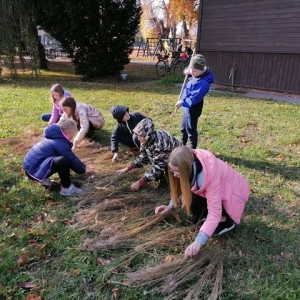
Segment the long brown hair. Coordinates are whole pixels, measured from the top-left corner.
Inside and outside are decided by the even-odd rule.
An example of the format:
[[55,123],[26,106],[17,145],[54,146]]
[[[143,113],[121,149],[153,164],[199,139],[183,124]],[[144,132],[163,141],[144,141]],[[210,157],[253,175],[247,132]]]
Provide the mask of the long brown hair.
[[76,119],[78,119],[75,112],[76,112],[76,102],[74,98],[70,97],[64,97],[60,102],[61,107],[70,107],[71,109],[71,115],[67,117],[70,118],[71,118],[75,121],[79,121]]
[[170,169],[168,170],[169,176],[171,193],[171,197],[175,207],[179,205],[180,201],[179,199],[182,195],[182,209],[186,211],[189,216],[191,213],[192,194],[191,189],[190,178],[192,171],[192,167],[194,160],[194,155],[190,147],[185,146],[181,146],[174,149],[169,156],[168,163],[178,168],[179,174],[180,174],[180,178],[174,176],[173,172],[170,171]]
[[58,84],[54,84],[51,88],[50,90],[52,102],[54,103],[57,100],[53,97],[52,92],[56,92],[57,93],[61,96],[59,97],[63,97],[64,93],[64,89],[63,88],[60,84],[56,83]]

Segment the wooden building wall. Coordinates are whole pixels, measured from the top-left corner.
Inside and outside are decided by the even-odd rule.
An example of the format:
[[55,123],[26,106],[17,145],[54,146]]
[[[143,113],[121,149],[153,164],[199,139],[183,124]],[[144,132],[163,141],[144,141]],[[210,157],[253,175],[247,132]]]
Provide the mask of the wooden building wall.
[[217,84],[232,85],[232,80],[229,76],[232,68],[234,68],[234,86],[238,86],[281,91],[300,93],[300,0],[286,0],[285,2],[277,0],[201,0],[199,11],[199,25],[197,41],[197,51],[206,57],[207,63],[215,75]]

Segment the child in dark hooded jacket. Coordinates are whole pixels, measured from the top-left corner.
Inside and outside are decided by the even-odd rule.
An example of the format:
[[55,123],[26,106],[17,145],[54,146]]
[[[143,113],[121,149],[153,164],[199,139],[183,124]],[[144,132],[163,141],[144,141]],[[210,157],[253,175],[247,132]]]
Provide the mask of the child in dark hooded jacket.
[[143,185],[152,181],[160,181],[158,188],[164,188],[168,187],[166,178],[168,158],[173,149],[182,145],[176,138],[166,131],[160,130],[155,130],[151,119],[145,118],[134,128],[133,132],[137,135],[140,142],[141,142],[140,153],[139,157],[128,166],[125,168],[117,171],[117,174],[123,174],[135,168],[141,168],[150,163],[151,163],[150,169],[145,173],[143,177],[131,185],[130,190],[138,190]]
[[78,174],[89,174],[94,172],[87,166],[71,151],[72,143],[71,141],[77,131],[77,124],[72,120],[66,119],[62,119],[56,124],[49,125],[44,132],[44,138],[30,148],[23,161],[23,166],[26,174],[29,179],[37,181],[46,186],[52,185],[53,183],[50,179],[51,175],[58,173],[61,183],[61,189],[60,194],[64,196],[69,196],[82,193],[83,190],[74,186],[70,180],[70,170],[72,170]]
[[112,161],[113,163],[117,162],[118,158],[119,144],[120,143],[130,148],[132,151],[140,149],[140,143],[136,136],[133,132],[133,130],[139,122],[145,118],[145,116],[138,112],[129,113],[129,107],[124,106],[120,105],[114,105],[111,109],[112,116],[116,119],[118,123],[112,133],[111,138],[111,150],[114,155],[113,156]]

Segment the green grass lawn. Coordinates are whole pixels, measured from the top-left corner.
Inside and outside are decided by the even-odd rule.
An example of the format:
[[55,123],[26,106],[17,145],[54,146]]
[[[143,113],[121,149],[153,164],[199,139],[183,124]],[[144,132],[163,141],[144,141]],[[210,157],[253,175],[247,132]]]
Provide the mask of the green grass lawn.
[[[108,283],[109,280],[122,283],[126,278],[125,273],[150,264],[162,262],[164,257],[175,252],[183,255],[184,248],[189,245],[189,238],[175,249],[154,247],[143,253],[132,255],[127,263],[130,252],[126,247],[115,250],[99,249],[85,250],[83,245],[87,238],[95,238],[100,234],[89,227],[85,229],[71,226],[74,215],[83,210],[93,208],[90,204],[100,203],[103,199],[94,195],[92,201],[80,205],[74,200],[60,196],[58,190],[48,191],[36,183],[27,180],[22,171],[22,160],[28,148],[37,136],[41,136],[45,125],[39,118],[42,113],[51,111],[51,103],[49,99],[49,90],[52,84],[58,82],[71,92],[76,100],[94,105],[103,113],[106,121],[104,130],[96,134],[102,147],[109,146],[109,137],[116,123],[108,110],[115,104],[128,105],[132,111],[138,111],[152,118],[157,129],[167,130],[179,138],[180,110],[174,115],[174,107],[181,88],[173,84],[184,78],[168,76],[162,79],[155,76],[155,66],[131,64],[123,71],[129,75],[126,81],[113,77],[97,82],[82,82],[79,77],[74,75],[72,68],[55,67],[35,78],[29,72],[21,73],[17,82],[6,79],[0,83],[0,238],[0,299],[60,299],[165,299],[163,295],[151,292],[147,286],[135,287],[126,284]],[[199,120],[199,140],[198,147],[208,149],[242,173],[250,181],[251,193],[241,225],[227,235],[211,239],[206,248],[220,247],[223,259],[222,299],[300,299],[300,240],[299,229],[300,207],[300,159],[299,106],[290,103],[250,98],[223,92],[210,92],[206,98],[203,113]],[[110,158],[97,164],[103,153],[91,150],[86,152],[82,160],[93,163],[101,178],[128,164],[132,158],[123,151],[123,159],[116,165],[111,165]],[[153,212],[156,203],[168,203],[168,195],[156,195],[152,185],[140,193],[153,205]],[[129,195],[128,186],[130,179],[123,178],[116,185]],[[153,233],[161,234],[164,225],[154,227]],[[115,266],[122,266],[122,271],[116,273]],[[88,187],[94,189],[92,180]],[[149,201],[152,196],[157,199],[153,202]],[[87,199],[92,198],[90,189]],[[137,199],[140,192],[133,193]]]

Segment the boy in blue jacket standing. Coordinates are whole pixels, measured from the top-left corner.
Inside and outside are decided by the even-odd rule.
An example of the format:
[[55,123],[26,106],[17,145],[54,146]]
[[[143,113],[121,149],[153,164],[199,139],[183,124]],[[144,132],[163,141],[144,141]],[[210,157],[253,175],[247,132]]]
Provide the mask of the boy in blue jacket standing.
[[82,193],[83,190],[74,186],[70,180],[70,170],[72,170],[78,174],[89,174],[94,172],[88,167],[73,153],[71,149],[73,145],[71,141],[74,136],[77,132],[77,126],[73,120],[66,119],[62,119],[56,124],[50,125],[44,129],[44,138],[33,146],[26,155],[23,161],[23,167],[28,178],[32,180],[37,181],[46,186],[49,186],[53,184],[49,177],[55,173],[58,173],[61,182],[61,186],[60,194],[64,196],[69,196]]
[[185,72],[185,75],[191,75],[190,79],[183,91],[182,97],[175,105],[176,109],[183,107],[183,114],[180,127],[181,133],[181,141],[183,145],[187,145],[187,140],[189,139],[191,148],[196,150],[198,141],[198,133],[197,129],[198,119],[202,112],[204,101],[204,97],[208,92],[210,88],[210,84],[214,82],[214,75],[206,65],[205,59],[203,55],[197,53],[191,60],[189,67]]

